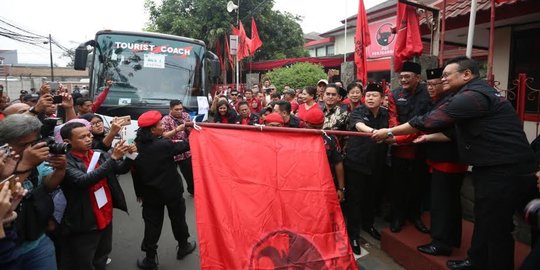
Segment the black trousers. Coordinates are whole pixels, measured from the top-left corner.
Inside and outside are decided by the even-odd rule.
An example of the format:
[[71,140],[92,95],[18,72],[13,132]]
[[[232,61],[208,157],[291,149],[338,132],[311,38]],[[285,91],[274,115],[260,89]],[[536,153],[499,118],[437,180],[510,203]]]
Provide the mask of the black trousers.
[[167,207],[167,209],[174,237],[178,242],[179,246],[184,245],[189,237],[189,230],[185,218],[186,207],[184,199],[180,194],[179,197],[174,200],[164,203],[148,203],[143,201],[143,206],[142,214],[145,224],[144,237],[142,242],[141,249],[151,255],[156,254],[158,246],[157,243],[160,237],[164,218],[164,208]]
[[414,159],[405,159],[393,157],[392,162],[393,175],[389,193],[390,197],[391,211],[392,220],[398,219],[402,220],[407,219],[415,219],[420,218],[422,197],[422,177],[424,176],[421,172],[425,166],[423,165],[423,161]]
[[374,216],[376,209],[377,202],[381,199],[376,197],[379,193],[376,192],[381,181],[380,173],[375,173],[374,175],[370,175],[357,171],[351,166],[345,165],[346,189],[345,196],[347,228],[350,239],[358,239],[360,232],[360,226],[367,228],[372,226],[374,222]]
[[468,254],[474,264],[477,268],[494,270],[501,269],[514,269],[514,240],[511,233],[514,227],[513,220],[513,215],[516,209],[522,207],[522,200],[528,200],[531,192],[535,192],[536,177],[534,175],[536,168],[535,161],[527,163],[484,167],[474,167],[472,176],[475,196],[474,203],[475,224],[470,248]]
[[92,231],[83,233],[69,233],[63,236],[62,243],[62,251],[60,269],[71,270],[69,269],[88,270],[106,270],[106,261],[112,249],[112,221],[105,229]]
[[461,187],[465,173],[446,173],[433,169],[431,185],[431,204],[430,208],[431,216],[431,232],[432,242],[437,245],[448,248],[453,247],[459,247],[461,243],[462,227],[461,192]]
[[193,174],[192,163],[192,159],[191,157],[187,158],[188,159],[178,161],[177,163],[183,176],[186,181],[187,185],[187,191],[192,195],[194,195],[194,183]]

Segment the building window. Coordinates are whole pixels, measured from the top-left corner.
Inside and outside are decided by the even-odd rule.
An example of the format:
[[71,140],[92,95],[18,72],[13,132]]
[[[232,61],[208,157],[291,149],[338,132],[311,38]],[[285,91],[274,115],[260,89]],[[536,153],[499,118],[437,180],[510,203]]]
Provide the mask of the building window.
[[330,45],[326,46],[326,55],[330,56],[335,55],[334,45]]
[[309,49],[309,53],[310,57],[316,57],[316,50],[312,48],[313,49]]
[[320,47],[316,49],[316,55],[317,57],[326,56],[326,47]]

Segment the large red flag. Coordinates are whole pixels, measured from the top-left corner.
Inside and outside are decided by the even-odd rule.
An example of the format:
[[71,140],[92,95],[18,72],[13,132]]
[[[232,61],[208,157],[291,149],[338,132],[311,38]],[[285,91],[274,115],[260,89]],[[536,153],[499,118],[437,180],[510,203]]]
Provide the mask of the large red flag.
[[412,57],[412,56],[421,54],[423,50],[423,46],[420,33],[418,16],[414,7],[398,2],[398,10],[396,23],[397,33],[396,42],[394,48],[394,70],[397,72],[401,71],[402,66],[404,62]]
[[311,135],[292,133],[263,132],[229,129],[214,129],[203,126],[202,130],[192,132],[190,136],[196,194],[195,201],[197,230],[200,244],[200,269],[287,269],[291,267],[302,269],[358,269],[351,249],[321,135]]
[[363,0],[359,0],[355,40],[355,51],[354,58],[357,70],[357,79],[361,80],[364,85],[368,84],[367,83],[367,64],[366,47],[370,45],[371,42],[367,18],[364,5]]
[[257,27],[254,18],[252,18],[251,29],[251,44],[250,51],[252,55],[254,55],[257,49],[262,46],[263,43],[259,37]]
[[218,57],[218,58],[220,65],[220,69],[223,71],[225,67],[225,64],[223,50],[223,46],[220,38],[217,38],[215,42],[215,48],[216,54]]

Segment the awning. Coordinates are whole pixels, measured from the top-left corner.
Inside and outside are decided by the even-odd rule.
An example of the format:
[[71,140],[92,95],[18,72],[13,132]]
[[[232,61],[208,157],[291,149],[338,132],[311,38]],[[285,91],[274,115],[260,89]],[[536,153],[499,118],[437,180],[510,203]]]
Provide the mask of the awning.
[[[291,58],[278,60],[264,61],[247,63],[244,70],[259,71],[266,71],[294,64],[300,62],[305,62],[319,64],[326,68],[339,68],[343,62],[343,55],[338,56],[328,57],[313,57]],[[352,53],[347,57],[347,61],[353,61],[354,57]]]

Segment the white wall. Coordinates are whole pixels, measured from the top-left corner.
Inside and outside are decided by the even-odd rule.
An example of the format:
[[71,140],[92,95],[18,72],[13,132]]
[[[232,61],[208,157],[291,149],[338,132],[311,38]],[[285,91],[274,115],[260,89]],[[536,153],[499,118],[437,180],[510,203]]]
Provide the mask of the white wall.
[[355,32],[353,31],[348,31],[347,35],[347,39],[345,42],[345,38],[344,34],[341,34],[337,36],[335,36],[335,43],[334,41],[335,47],[335,54],[341,54],[354,52],[354,40]]
[[499,87],[502,89],[508,89],[508,78],[510,70],[510,57],[511,39],[512,27],[506,27],[502,28],[495,29],[494,50],[493,69],[495,81],[499,81],[500,83]]

